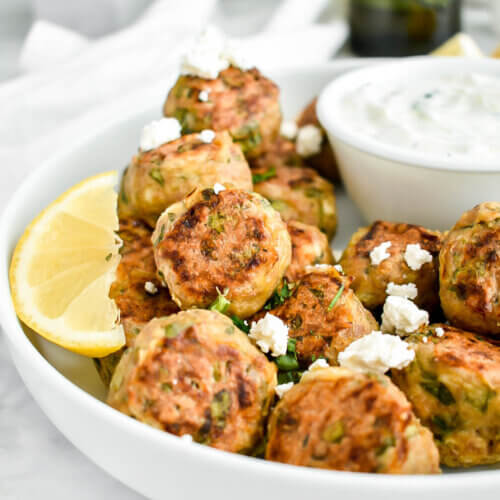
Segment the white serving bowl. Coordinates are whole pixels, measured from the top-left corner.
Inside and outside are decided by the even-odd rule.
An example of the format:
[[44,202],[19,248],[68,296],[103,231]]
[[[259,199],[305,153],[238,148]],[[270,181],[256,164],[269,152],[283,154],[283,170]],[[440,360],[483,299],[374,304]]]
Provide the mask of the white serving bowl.
[[[124,114],[96,129],[78,143],[70,146],[32,173],[13,196],[0,221],[0,318],[7,340],[7,345],[19,373],[39,405],[60,431],[81,451],[110,474],[135,490],[152,499],[185,499],[189,498],[254,500],[271,498],[329,500],[336,498],[344,500],[384,500],[392,496],[413,500],[436,497],[457,500],[476,497],[486,500],[497,499],[500,488],[500,471],[495,469],[469,471],[441,476],[387,476],[318,470],[284,465],[215,450],[206,446],[188,443],[176,437],[152,428],[120,413],[104,404],[105,392],[91,360],[64,350],[46,341],[22,325],[15,315],[10,295],[8,269],[13,250],[25,227],[38,212],[66,189],[88,176],[125,165],[137,147],[139,134],[143,124],[159,116],[161,103],[146,103],[145,109]],[[270,74],[282,87],[285,114],[292,117],[333,78],[361,64],[357,61],[341,61],[333,63]],[[338,198],[342,233],[334,242],[342,247],[361,221],[355,208],[340,190]]]
[[418,224],[431,228],[443,230],[450,229],[462,213],[481,202],[500,200],[500,156],[495,164],[486,164],[480,157],[473,161],[414,151],[379,142],[356,129],[351,122],[343,120],[340,108],[344,95],[367,82],[395,82],[402,84],[416,78],[435,77],[439,75],[455,75],[474,72],[500,77],[500,61],[492,59],[477,59],[417,57],[356,70],[331,82],[320,95],[317,108],[319,120],[326,130],[337,158],[341,174],[348,192],[368,223],[380,219]]

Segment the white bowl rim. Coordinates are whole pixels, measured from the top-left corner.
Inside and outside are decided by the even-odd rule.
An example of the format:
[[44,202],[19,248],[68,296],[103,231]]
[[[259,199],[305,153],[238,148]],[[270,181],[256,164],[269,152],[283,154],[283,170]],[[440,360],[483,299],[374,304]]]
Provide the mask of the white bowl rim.
[[[334,488],[336,486],[352,487],[355,480],[360,488],[376,487],[378,492],[394,493],[394,487],[404,491],[410,489],[415,492],[428,493],[447,488],[449,493],[478,492],[488,479],[488,488],[500,485],[500,471],[494,470],[469,471],[443,475],[385,475],[324,470],[283,464],[221,451],[203,445],[189,444],[177,437],[153,428],[131,418],[108,406],[70,381],[45,359],[26,336],[16,315],[11,298],[8,274],[11,254],[7,238],[8,228],[14,226],[17,207],[23,204],[25,193],[40,185],[40,181],[57,165],[64,164],[64,159],[87,146],[99,135],[115,127],[129,118],[151,108],[147,106],[143,109],[136,109],[104,122],[74,143],[68,144],[57,154],[37,167],[22,183],[11,197],[0,217],[0,320],[8,342],[8,347],[14,349],[18,355],[23,357],[43,379],[69,403],[82,408],[111,425],[144,440],[145,445],[163,442],[176,452],[189,453],[200,463],[216,463],[227,470],[231,469],[254,474],[278,481],[297,482],[309,482]],[[322,72],[337,66],[351,67],[357,64],[347,61],[335,61],[323,64],[316,64],[280,70],[275,75],[293,74],[298,71],[311,72]]]
[[366,81],[376,81],[390,75],[412,74],[420,68],[435,70],[435,74],[452,72],[461,73],[472,71],[489,74],[494,74],[500,78],[500,61],[492,58],[435,57],[427,56],[413,56],[351,71],[335,79],[325,87],[318,98],[317,109],[318,119],[327,132],[333,137],[359,150],[377,157],[394,161],[404,164],[434,170],[446,170],[463,173],[484,174],[493,174],[500,173],[500,156],[497,160],[483,161],[457,157],[451,158],[443,157],[439,154],[423,153],[381,142],[367,135],[353,131],[349,123],[342,122],[338,107],[345,92]]

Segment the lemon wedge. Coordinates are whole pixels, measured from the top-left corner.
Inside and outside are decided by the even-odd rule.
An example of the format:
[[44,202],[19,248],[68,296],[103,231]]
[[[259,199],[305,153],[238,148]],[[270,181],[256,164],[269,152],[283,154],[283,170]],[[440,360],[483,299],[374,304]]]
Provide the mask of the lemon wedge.
[[116,269],[120,260],[119,250],[121,243],[115,232],[118,228],[117,197],[114,187],[117,183],[117,172],[108,172],[87,179],[68,190],[39,214],[27,228],[18,243],[11,262],[10,275],[11,290],[15,309],[19,318],[32,329],[50,341],[72,351],[89,356],[101,357],[117,350],[125,344],[124,328],[119,324],[119,310],[114,301],[108,297],[110,287],[115,278]]
[[451,56],[474,57],[484,57],[483,53],[475,41],[468,35],[464,33],[458,33],[451,38],[432,52],[431,55],[436,56]]

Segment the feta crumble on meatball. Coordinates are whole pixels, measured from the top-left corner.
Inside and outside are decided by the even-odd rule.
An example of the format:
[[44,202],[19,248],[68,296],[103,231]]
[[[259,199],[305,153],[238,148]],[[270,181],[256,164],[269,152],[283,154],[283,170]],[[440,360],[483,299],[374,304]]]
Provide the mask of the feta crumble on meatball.
[[338,358],[340,365],[346,368],[358,371],[384,373],[393,368],[400,369],[406,366],[414,359],[415,355],[414,351],[410,349],[410,345],[395,335],[384,334],[379,331],[372,331],[371,333],[351,343],[344,351],[340,353]]
[[296,146],[297,152],[300,156],[306,157],[311,156],[320,152],[321,148],[322,138],[322,133],[320,129],[314,125],[306,125],[298,130]]
[[429,313],[419,308],[411,301],[404,297],[392,296],[388,296],[383,307],[382,320],[382,330],[387,333],[408,334],[414,332],[420,327],[429,323]]
[[290,390],[294,385],[293,381],[288,383],[280,384],[275,387],[275,392],[280,399],[284,396],[284,394]]
[[412,300],[416,298],[418,294],[417,286],[413,283],[398,285],[392,282],[391,282],[386,286],[386,291],[387,295],[392,296],[397,296],[410,299]]
[[287,351],[288,333],[288,326],[279,318],[267,312],[263,319],[252,323],[249,335],[250,338],[256,341],[257,346],[265,353],[271,352],[272,356],[276,357],[281,355],[285,355]]
[[293,121],[284,121],[281,123],[280,130],[280,135],[290,140],[294,140],[296,137],[298,132],[298,128],[297,124]]
[[370,253],[370,260],[373,265],[378,265],[385,260],[391,256],[387,251],[393,244],[389,241],[385,241],[374,248]]
[[429,263],[433,261],[431,253],[426,250],[421,248],[420,244],[408,244],[405,251],[404,258],[407,264],[411,269],[415,271],[419,270],[425,263]]
[[153,121],[145,126],[142,131],[140,139],[140,147],[141,151],[148,151],[156,148],[168,142],[178,139],[181,135],[181,126],[177,119],[173,118],[161,118],[163,119]]

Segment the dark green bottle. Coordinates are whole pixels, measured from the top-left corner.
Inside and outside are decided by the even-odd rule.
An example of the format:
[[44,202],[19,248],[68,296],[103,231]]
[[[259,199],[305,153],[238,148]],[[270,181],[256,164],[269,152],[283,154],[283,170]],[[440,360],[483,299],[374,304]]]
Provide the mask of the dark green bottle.
[[461,29],[461,0],[350,0],[351,48],[359,55],[371,57],[385,56],[394,57],[427,54],[437,47]]

